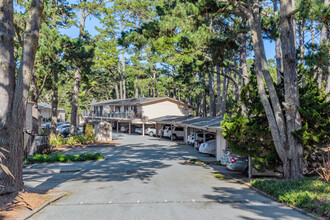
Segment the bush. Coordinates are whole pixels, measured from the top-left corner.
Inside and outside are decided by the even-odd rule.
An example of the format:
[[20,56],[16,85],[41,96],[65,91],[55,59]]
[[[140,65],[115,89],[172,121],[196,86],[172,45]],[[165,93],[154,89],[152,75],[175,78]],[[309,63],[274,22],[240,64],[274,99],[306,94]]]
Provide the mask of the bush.
[[26,159],[25,162],[36,163],[45,163],[64,162],[85,161],[92,160],[96,160],[103,159],[105,158],[98,153],[85,153],[78,155],[65,155],[58,153],[57,153],[53,155],[42,154],[38,154],[34,155],[34,157]]
[[57,146],[55,147],[61,146],[67,143],[67,140],[63,138],[59,135],[57,135],[51,134],[49,138],[49,144],[52,146]]
[[326,217],[330,217],[330,199],[329,197],[330,185],[326,183],[315,178],[306,178],[299,180],[262,180],[258,179],[251,182],[251,185],[265,192],[283,202],[289,205],[298,207],[306,211],[314,214],[318,216]]

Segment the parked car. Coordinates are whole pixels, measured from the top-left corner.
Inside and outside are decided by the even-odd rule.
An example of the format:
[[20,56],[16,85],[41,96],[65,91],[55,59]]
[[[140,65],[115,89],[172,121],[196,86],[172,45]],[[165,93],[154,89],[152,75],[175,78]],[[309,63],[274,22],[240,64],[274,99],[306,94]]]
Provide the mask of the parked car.
[[184,128],[182,127],[174,127],[172,131],[171,132],[172,139],[175,140],[179,138],[182,139],[184,138]]
[[142,128],[136,127],[135,129],[135,133],[142,134]]
[[171,136],[171,127],[166,127],[164,131],[163,132],[163,137],[165,137],[170,138]]
[[216,153],[216,141],[217,140],[213,139],[211,140],[210,140],[201,144],[199,148],[199,152],[206,154],[208,154],[215,155]]
[[158,136],[160,137],[164,137],[164,134],[165,130],[166,130],[171,127],[168,125],[164,125],[166,126],[162,126],[164,127],[158,131]]
[[232,153],[228,162],[226,166],[228,169],[237,171],[246,172],[248,171],[248,157],[244,156],[242,156]]
[[195,133],[191,133],[193,134],[188,135],[187,139],[187,143],[190,145],[193,145],[195,141]]
[[230,161],[231,157],[231,156],[233,153],[229,150],[225,150],[223,155],[220,159],[221,166],[222,165],[226,166]]
[[[194,145],[194,147],[198,150],[201,144],[204,142],[203,133],[199,132],[197,133],[196,134]],[[215,135],[210,133],[206,133],[205,136],[205,142],[216,138],[216,136]]]
[[123,125],[120,129],[121,132],[127,133],[129,130],[129,128],[124,126]]
[[[60,136],[64,138],[69,137],[70,135],[70,127],[66,127],[62,129],[59,133]],[[77,135],[83,135],[83,130],[79,127],[77,127]]]
[[47,122],[41,125],[41,129],[45,129],[47,127],[51,128],[51,122]]
[[156,135],[156,129],[154,128],[149,128],[151,127],[147,128],[145,131],[145,135],[146,134],[150,136],[152,136]]
[[61,132],[61,130],[65,128],[69,128],[70,126],[70,124],[62,124],[58,126],[57,125],[56,131],[57,133]]

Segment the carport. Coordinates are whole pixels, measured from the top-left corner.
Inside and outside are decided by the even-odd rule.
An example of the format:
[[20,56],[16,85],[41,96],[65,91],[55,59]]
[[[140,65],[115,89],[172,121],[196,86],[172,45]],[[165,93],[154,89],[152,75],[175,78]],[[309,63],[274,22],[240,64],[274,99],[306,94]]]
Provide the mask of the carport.
[[171,131],[174,126],[184,127],[184,142],[187,143],[188,135],[194,132],[196,137],[196,130],[200,130],[203,132],[204,142],[205,140],[205,136],[207,132],[214,133],[216,134],[216,160],[219,161],[223,155],[224,151],[227,146],[227,141],[223,138],[222,134],[223,130],[220,125],[221,121],[224,119],[220,117],[202,117],[184,116],[178,117],[180,116],[166,116],[158,118],[152,119],[150,120],[156,123],[156,129],[157,135],[160,126],[167,124],[171,125]]

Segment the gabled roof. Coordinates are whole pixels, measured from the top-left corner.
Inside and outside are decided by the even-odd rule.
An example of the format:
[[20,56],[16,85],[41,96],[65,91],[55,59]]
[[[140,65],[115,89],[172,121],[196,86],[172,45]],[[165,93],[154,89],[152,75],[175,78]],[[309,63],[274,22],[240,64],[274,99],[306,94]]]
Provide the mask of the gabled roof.
[[[51,105],[47,103],[38,103],[38,108],[39,110],[44,109],[51,109]],[[57,108],[57,110],[65,111],[65,109],[61,108]]]
[[90,105],[93,106],[102,106],[106,105],[119,106],[126,106],[146,105],[164,101],[168,101],[176,103],[183,106],[190,107],[190,106],[180,101],[167,97],[157,97],[153,98],[149,97],[143,97],[139,98],[122,99],[108,100],[100,102],[91,103]]

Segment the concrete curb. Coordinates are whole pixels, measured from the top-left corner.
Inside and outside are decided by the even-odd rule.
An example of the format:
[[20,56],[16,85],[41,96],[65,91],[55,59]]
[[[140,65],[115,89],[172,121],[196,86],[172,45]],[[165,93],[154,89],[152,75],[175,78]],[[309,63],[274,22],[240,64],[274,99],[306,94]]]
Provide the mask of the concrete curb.
[[[307,212],[302,209],[292,206],[289,205],[262,191],[254,187],[249,183],[247,183],[241,180],[234,178],[230,178],[231,181],[232,180],[236,181],[236,182],[246,186],[260,194],[268,198],[273,200],[274,201],[286,206],[295,210],[301,213],[306,215],[311,218],[319,220],[323,220],[323,218],[320,218],[312,214]],[[226,180],[228,180],[230,180],[228,179],[226,179],[226,176],[225,179]]]
[[32,211],[32,213],[28,213],[27,215],[22,217],[22,218],[19,219],[21,220],[26,220],[30,218],[37,213],[43,209],[47,206],[56,201],[69,194],[65,193],[61,193],[61,194],[47,202],[38,208]]
[[79,172],[83,170],[79,168],[77,169],[37,169],[23,170],[23,174],[54,174],[58,173],[75,172]]

